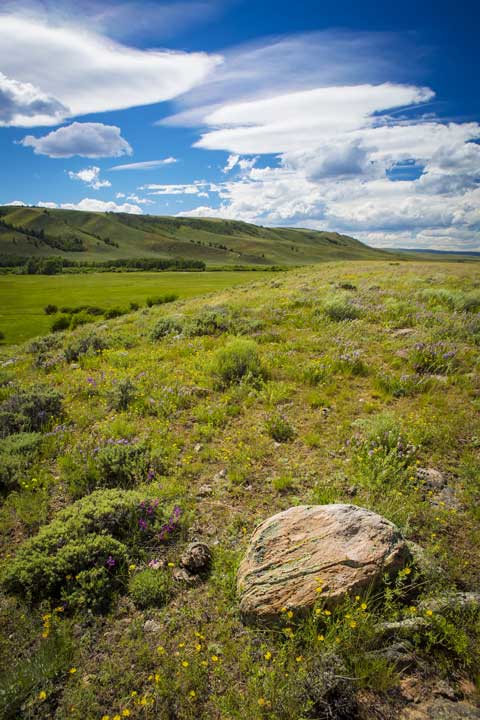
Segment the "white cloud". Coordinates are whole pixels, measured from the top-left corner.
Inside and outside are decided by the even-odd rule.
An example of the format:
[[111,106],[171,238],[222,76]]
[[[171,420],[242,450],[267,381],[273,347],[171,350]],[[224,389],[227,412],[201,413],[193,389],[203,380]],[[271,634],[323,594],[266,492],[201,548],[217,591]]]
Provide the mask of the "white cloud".
[[44,202],[42,201],[37,203],[37,207],[55,208],[86,211],[97,212],[115,212],[133,214],[142,214],[142,210],[139,205],[128,203],[118,204],[113,201],[103,201],[91,198],[85,198],[76,203],[64,203]]
[[146,198],[142,198],[138,196],[139,195],[133,193],[127,196],[127,200],[129,200],[138,204],[139,205],[147,205],[156,204],[151,200]]
[[166,165],[172,164],[178,162],[177,158],[172,157],[168,157],[163,159],[157,160],[146,161],[134,163],[118,165],[110,168],[111,171],[132,170],[145,170],[154,169],[161,166]]
[[18,106],[14,116],[15,124],[26,127],[58,124],[60,118],[102,112],[155,103],[171,99],[183,93],[204,80],[220,61],[219,57],[201,53],[187,53],[162,50],[142,50],[121,44],[102,34],[93,32],[80,24],[58,16],[45,16],[28,14],[19,10],[0,13],[0,25],[2,29],[2,40],[0,44],[0,66],[7,77],[20,84],[20,91],[24,94],[27,83],[44,99],[38,112],[32,112],[31,104],[23,108]]
[[[225,53],[226,61],[201,88],[194,89],[180,104],[181,112],[163,122],[175,125],[196,125],[202,129],[195,147],[229,152],[228,169],[234,159],[243,172],[219,188],[219,206],[202,205],[182,214],[234,218],[270,225],[294,225],[339,231],[368,238],[373,244],[406,244],[432,247],[436,244],[459,248],[480,246],[479,178],[480,158],[480,124],[473,122],[448,122],[425,110],[425,105],[435,106],[434,90],[407,82],[399,73],[414,67],[404,47],[405,65],[398,61],[398,46],[390,55],[384,46],[379,54],[371,36],[360,36],[357,46],[346,35],[326,33],[285,39],[254,48],[252,57]],[[276,155],[269,167],[258,168],[247,157],[253,155]],[[402,176],[398,167],[409,168]],[[311,47],[313,38],[319,47]]]
[[231,171],[237,164],[239,160],[239,155],[234,154],[230,154],[227,159],[226,165],[224,167],[222,171],[223,173],[227,173]]
[[19,207],[26,206],[28,205],[24,202],[20,200],[16,200],[6,203],[7,206],[17,206]]
[[46,94],[30,83],[21,82],[9,78],[0,72],[0,126],[14,126],[22,123],[22,118],[36,118],[48,123],[53,121],[60,122],[68,112],[67,108],[55,98]]
[[189,195],[199,195],[201,191],[205,191],[205,188],[211,186],[211,184],[203,181],[196,181],[195,183],[185,184],[149,184],[141,187],[140,189],[145,190],[151,195],[180,195],[184,194]]
[[42,154],[54,158],[67,158],[77,155],[90,158],[105,157],[114,157],[132,154],[132,148],[125,139],[121,137],[120,128],[100,123],[81,123],[75,122],[69,125],[40,137],[28,135],[19,142],[26,147],[33,147],[35,154]]
[[91,166],[91,167],[82,169],[76,173],[72,171],[68,172],[70,179],[82,181],[90,187],[94,189],[99,189],[103,187],[111,187],[111,183],[107,180],[102,180],[100,177],[100,168],[97,166]]

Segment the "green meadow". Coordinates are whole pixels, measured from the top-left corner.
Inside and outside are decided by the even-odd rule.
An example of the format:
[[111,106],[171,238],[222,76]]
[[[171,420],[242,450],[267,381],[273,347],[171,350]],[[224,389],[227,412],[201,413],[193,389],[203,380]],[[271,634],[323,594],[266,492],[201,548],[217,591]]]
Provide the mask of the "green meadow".
[[[0,717],[10,720],[359,720],[414,718],[403,711],[412,699],[434,695],[443,708],[428,718],[473,718],[480,685],[480,612],[478,608],[480,523],[480,299],[477,265],[465,263],[338,262],[276,274],[120,275],[2,278],[4,297],[32,311],[25,333],[46,327],[40,308],[48,302],[125,302],[170,289],[182,299],[43,337],[22,346],[0,348],[0,675]],[[413,561],[373,590],[368,588],[330,608],[320,585],[316,604],[307,615],[284,609],[275,626],[248,626],[241,617],[236,586],[237,568],[256,526],[268,517],[293,506],[351,503],[378,513],[395,524],[416,550]],[[182,569],[183,555],[193,539],[206,543],[213,554],[209,569],[193,577]],[[461,714],[449,714],[455,697]],[[209,297],[185,297],[215,290]]]
[[221,271],[217,272],[166,272],[102,273],[47,276],[9,275],[0,276],[0,330],[5,334],[5,344],[15,344],[48,332],[53,319],[43,312],[47,303],[59,306],[98,305],[107,309],[116,306],[127,307],[131,301],[143,305],[148,297],[172,292],[178,294],[181,299],[209,293],[258,279],[262,272],[240,272]]

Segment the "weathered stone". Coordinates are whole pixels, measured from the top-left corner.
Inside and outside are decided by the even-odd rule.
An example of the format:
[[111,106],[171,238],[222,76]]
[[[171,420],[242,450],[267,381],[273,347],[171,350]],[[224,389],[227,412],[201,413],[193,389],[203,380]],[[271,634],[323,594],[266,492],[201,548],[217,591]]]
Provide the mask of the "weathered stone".
[[398,528],[384,518],[363,508],[345,504],[294,507],[267,519],[255,531],[238,571],[237,586],[240,598],[240,610],[246,622],[274,622],[285,607],[300,613],[308,610],[320,599],[332,607],[348,595],[370,589],[378,583],[384,572],[393,575],[410,560],[410,552]]
[[179,563],[190,572],[195,573],[199,573],[205,570],[209,567],[211,560],[211,552],[209,548],[206,544],[199,542],[190,543],[182,555]]
[[437,698],[433,700],[424,702],[414,706],[409,706],[402,711],[399,720],[480,720],[480,709],[466,702],[456,702],[446,699]]
[[160,631],[162,627],[157,621],[150,619],[145,622],[143,627],[145,632],[154,633],[156,633]]
[[211,495],[212,495],[213,491],[212,487],[210,485],[206,484],[199,487],[197,494],[198,497],[207,497]]

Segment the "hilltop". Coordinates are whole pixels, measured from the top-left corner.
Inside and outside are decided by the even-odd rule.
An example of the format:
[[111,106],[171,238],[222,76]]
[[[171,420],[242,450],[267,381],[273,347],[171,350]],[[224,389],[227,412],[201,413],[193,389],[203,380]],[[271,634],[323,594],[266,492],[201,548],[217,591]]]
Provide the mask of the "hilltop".
[[185,258],[204,261],[208,266],[261,265],[302,265],[337,259],[385,259],[388,255],[383,251],[374,249],[349,236],[333,232],[286,228],[269,228],[234,220],[91,212],[30,207],[0,206],[0,257],[46,257],[54,255],[78,261],[103,261],[131,258]]

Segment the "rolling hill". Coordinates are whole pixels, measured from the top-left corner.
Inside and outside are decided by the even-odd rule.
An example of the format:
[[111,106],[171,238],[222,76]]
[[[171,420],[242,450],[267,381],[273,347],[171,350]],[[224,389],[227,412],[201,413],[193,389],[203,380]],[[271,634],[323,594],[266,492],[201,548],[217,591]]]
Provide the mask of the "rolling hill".
[[301,265],[336,259],[386,259],[389,253],[368,247],[354,238],[333,232],[316,231],[307,229],[269,228],[238,221],[229,220],[106,213],[9,206],[2,206],[0,210],[0,257],[45,257],[55,255],[79,261],[104,261],[129,258],[184,258],[202,260],[208,265]]

